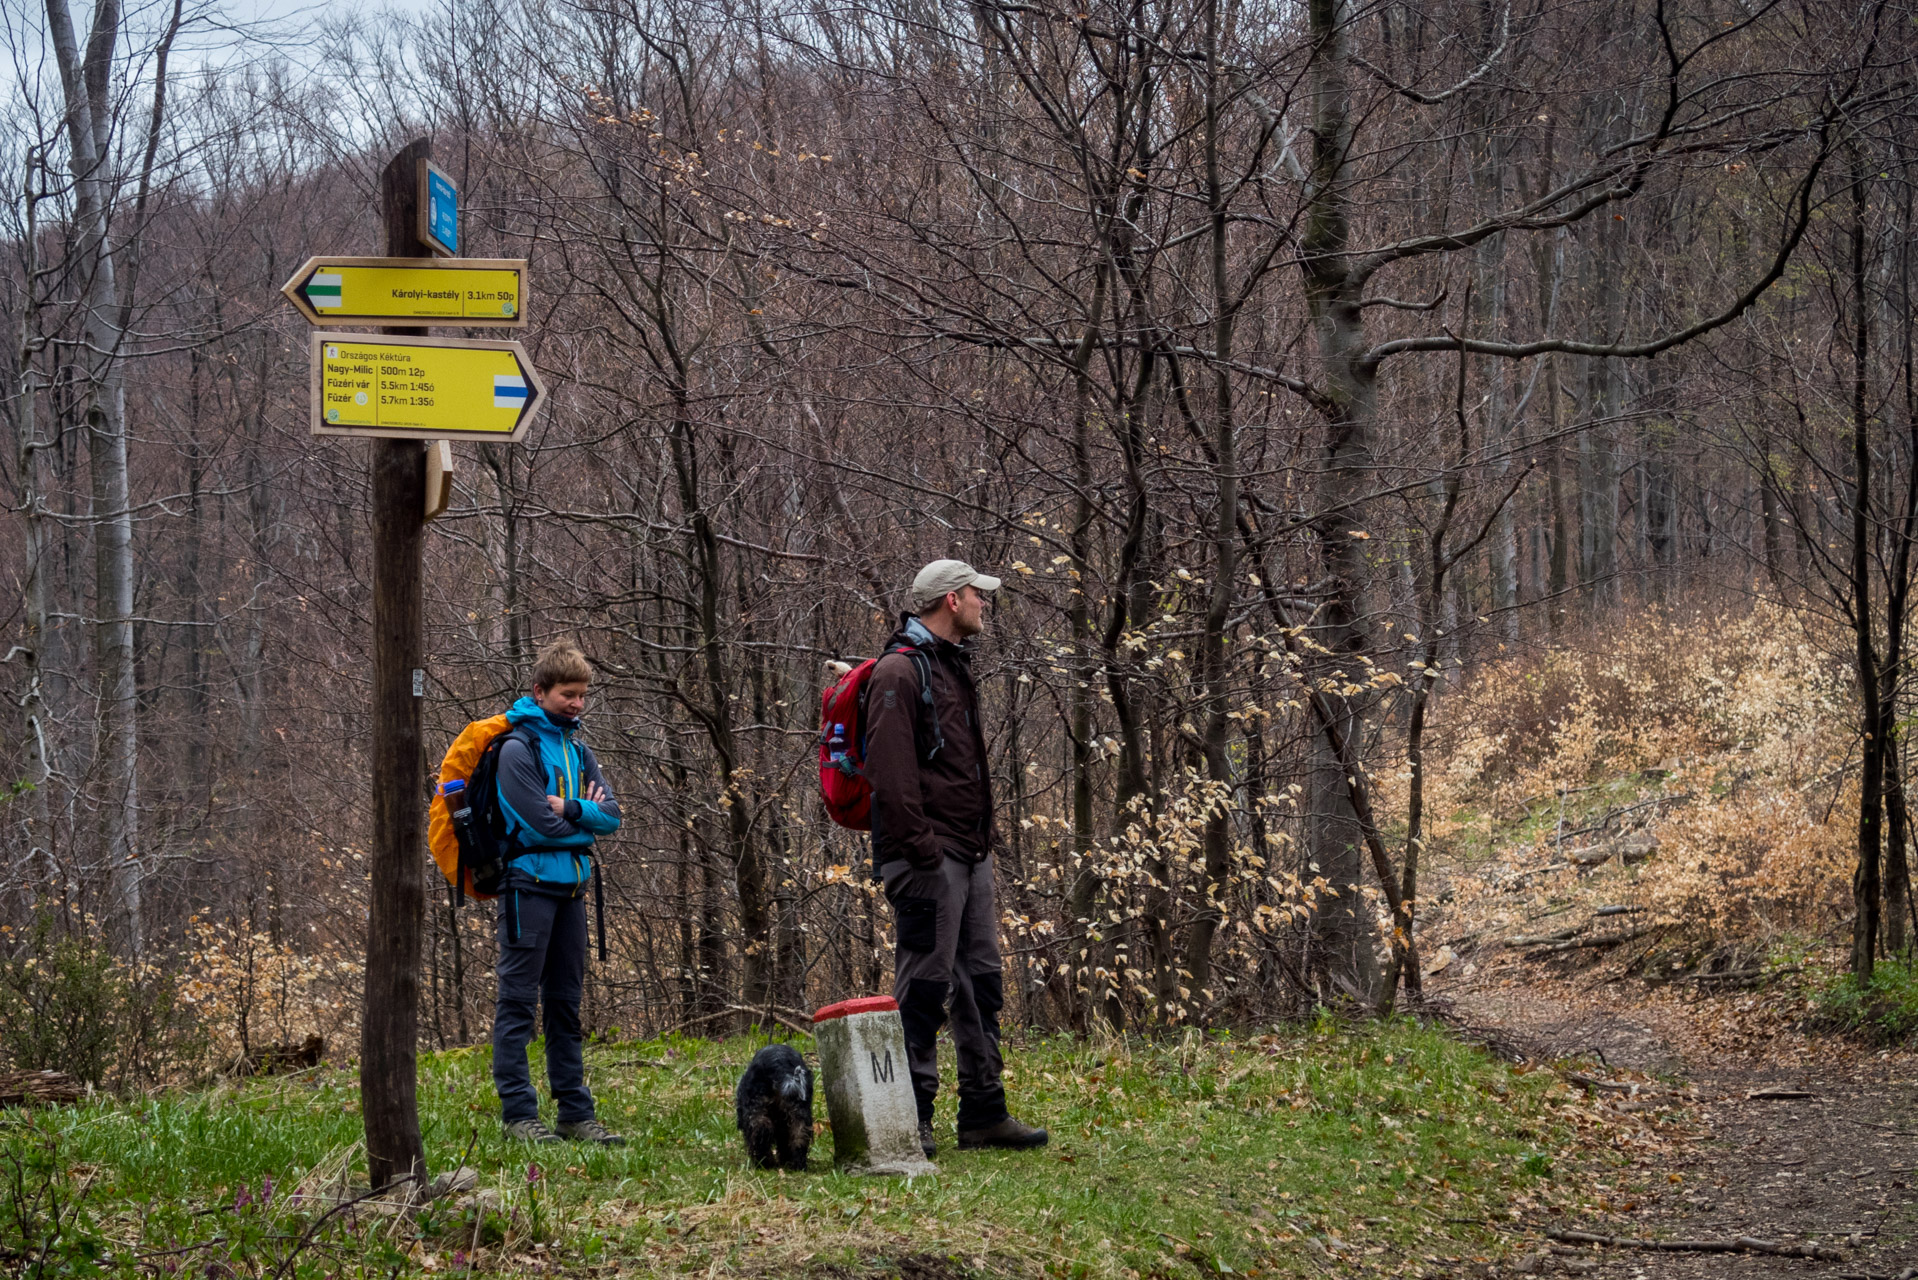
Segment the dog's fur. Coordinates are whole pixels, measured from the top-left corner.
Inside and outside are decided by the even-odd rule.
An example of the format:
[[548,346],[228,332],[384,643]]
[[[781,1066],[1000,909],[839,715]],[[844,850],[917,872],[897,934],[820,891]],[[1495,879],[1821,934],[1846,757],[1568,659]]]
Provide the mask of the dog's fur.
[[791,1171],[804,1171],[813,1135],[812,1104],[814,1075],[801,1056],[789,1046],[775,1045],[759,1050],[740,1079],[736,1091],[736,1115],[752,1164],[762,1168],[782,1167]]

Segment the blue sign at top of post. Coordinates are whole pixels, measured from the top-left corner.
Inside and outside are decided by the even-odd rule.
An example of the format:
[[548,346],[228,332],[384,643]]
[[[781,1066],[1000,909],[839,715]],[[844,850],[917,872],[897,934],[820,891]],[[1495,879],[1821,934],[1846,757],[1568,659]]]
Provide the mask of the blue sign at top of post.
[[424,187],[425,218],[422,238],[428,241],[430,247],[451,256],[457,256],[459,249],[458,191],[450,179],[431,165],[426,165]]

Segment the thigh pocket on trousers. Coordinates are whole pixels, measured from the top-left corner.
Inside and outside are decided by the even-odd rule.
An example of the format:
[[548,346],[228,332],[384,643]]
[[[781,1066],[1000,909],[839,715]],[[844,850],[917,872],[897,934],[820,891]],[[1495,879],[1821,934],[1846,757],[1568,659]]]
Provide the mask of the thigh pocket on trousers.
[[929,953],[936,947],[938,900],[929,898],[901,897],[894,900],[899,946],[904,950],[919,953]]

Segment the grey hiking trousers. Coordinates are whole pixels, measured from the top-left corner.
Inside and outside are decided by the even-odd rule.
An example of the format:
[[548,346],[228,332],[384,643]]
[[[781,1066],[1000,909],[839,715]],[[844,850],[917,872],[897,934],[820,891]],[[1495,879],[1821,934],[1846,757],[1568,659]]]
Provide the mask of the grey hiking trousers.
[[891,860],[879,868],[884,889],[893,910],[897,936],[894,994],[899,1003],[918,1115],[923,1122],[931,1120],[939,1085],[936,1040],[950,1003],[951,1033],[958,1061],[959,1130],[987,1128],[1006,1118],[999,1019],[1004,1000],[994,888],[994,860],[989,856],[975,865],[948,856],[936,870],[917,870],[904,860]]

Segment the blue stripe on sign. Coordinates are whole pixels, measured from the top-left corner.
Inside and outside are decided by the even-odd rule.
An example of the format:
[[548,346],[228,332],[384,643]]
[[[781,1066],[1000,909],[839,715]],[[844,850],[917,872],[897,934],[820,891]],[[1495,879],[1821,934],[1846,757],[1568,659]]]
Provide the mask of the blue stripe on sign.
[[527,401],[529,394],[524,378],[510,375],[496,375],[493,380],[494,408],[522,408]]

